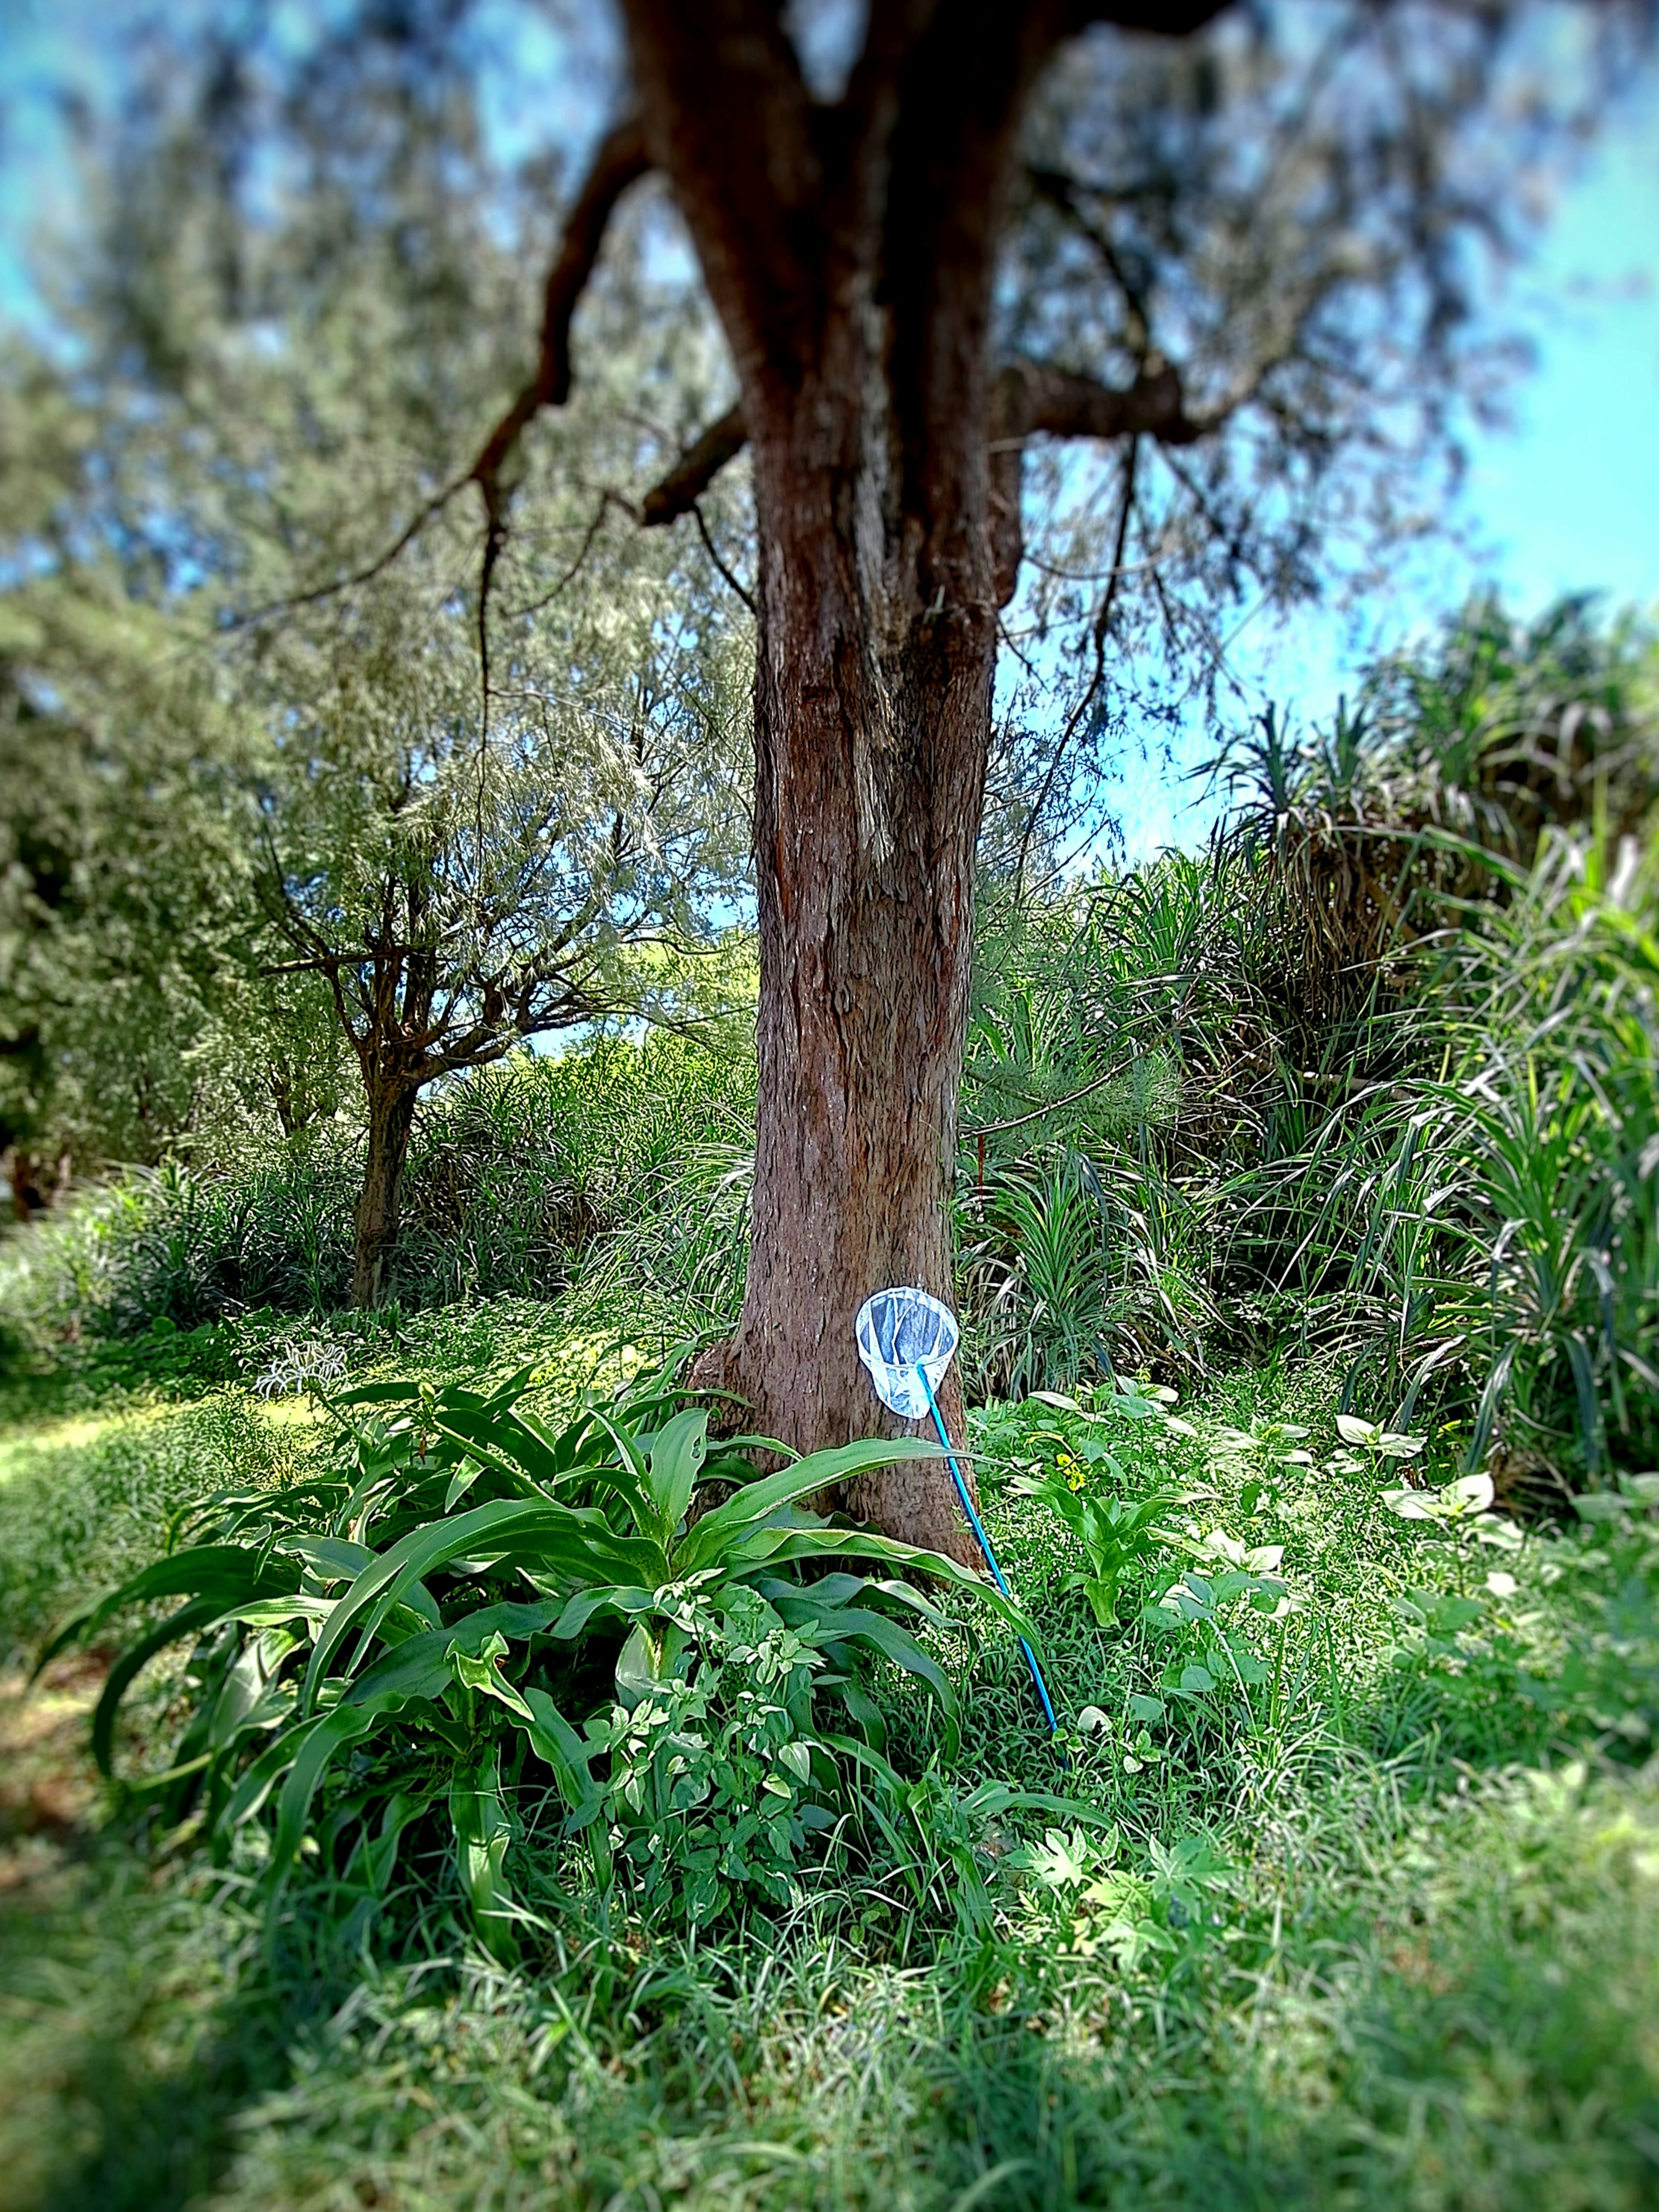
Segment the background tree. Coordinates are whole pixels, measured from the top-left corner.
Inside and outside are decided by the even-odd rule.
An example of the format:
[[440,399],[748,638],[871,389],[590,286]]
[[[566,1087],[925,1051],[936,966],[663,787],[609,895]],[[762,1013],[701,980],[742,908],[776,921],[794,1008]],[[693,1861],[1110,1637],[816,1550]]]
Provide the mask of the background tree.
[[[553,635],[520,643],[483,720],[465,617],[432,617],[428,595],[408,588],[417,563],[313,641],[288,641],[268,657],[261,677],[283,709],[264,794],[265,892],[272,928],[288,948],[269,973],[321,977],[361,1073],[366,1133],[364,1180],[356,1214],[353,1300],[371,1305],[385,1293],[413,1114],[428,1085],[501,1059],[517,1041],[613,1016],[665,1015],[636,956],[647,944],[692,949],[709,939],[702,919],[710,900],[740,876],[746,839],[740,776],[747,718],[726,659],[704,652],[683,587],[595,562]],[[583,672],[574,699],[562,672]]]
[[[462,586],[476,560],[476,530],[439,501],[393,563],[376,556],[406,488],[453,467],[462,393],[510,383],[502,364],[518,332],[513,202],[472,136],[465,100],[438,100],[422,68],[393,68],[344,113],[319,89],[300,133],[311,165],[276,202],[252,211],[223,195],[238,91],[232,56],[199,112],[149,118],[143,158],[106,173],[98,247],[65,313],[80,343],[72,372],[21,356],[13,388],[19,428],[67,410],[76,427],[16,532],[42,580],[18,602],[85,608],[109,577],[238,731],[250,812],[240,873],[264,909],[259,960],[194,1040],[191,1073],[216,1081],[214,1142],[229,1142],[251,1112],[295,1133],[331,1111],[339,1093],[335,1054],[316,1033],[319,1003],[356,1067],[367,1141],[352,1289],[367,1304],[385,1288],[411,1120],[425,1085],[498,1059],[521,1038],[610,1016],[675,1019],[685,1000],[636,957],[650,943],[692,960],[712,940],[708,902],[739,891],[747,867],[748,614],[702,545],[641,539],[625,507],[591,483],[659,459],[674,440],[600,402],[572,416],[566,447],[519,471],[514,603],[498,605],[494,661],[481,685],[477,607]],[[683,414],[702,403],[700,330],[675,293],[667,315],[622,240],[605,331],[618,372]],[[70,637],[41,636],[30,664],[42,685],[73,676],[93,696],[101,677]],[[377,179],[372,223],[351,194],[366,166]]]
[[[14,1210],[22,1219],[40,1209],[73,1166],[84,1171],[112,1159],[153,1163],[192,1126],[203,1101],[203,1072],[194,1054],[249,985],[255,927],[247,838],[252,821],[210,702],[145,678],[155,672],[118,633],[101,638],[112,691],[118,671],[128,689],[119,711],[84,679],[67,694],[43,695],[16,665],[0,672],[0,1146],[9,1151]],[[93,641],[81,639],[82,677]]]

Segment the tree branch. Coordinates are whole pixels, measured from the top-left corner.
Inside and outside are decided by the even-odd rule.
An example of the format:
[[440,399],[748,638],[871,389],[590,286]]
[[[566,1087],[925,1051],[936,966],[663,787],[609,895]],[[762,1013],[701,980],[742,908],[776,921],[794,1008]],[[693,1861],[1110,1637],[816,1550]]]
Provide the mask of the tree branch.
[[994,382],[991,406],[990,512],[994,586],[998,605],[1006,605],[1013,594],[1024,552],[1021,483],[1024,441],[1036,433],[1109,441],[1144,436],[1168,447],[1189,446],[1219,427],[1238,402],[1234,399],[1198,416],[1188,412],[1179,372],[1153,353],[1129,386],[1118,388],[1027,358],[1005,366]]
[[653,155],[671,180],[746,396],[791,390],[816,355],[821,334],[826,218],[834,179],[826,178],[818,121],[776,0],[623,0],[635,82]]
[[1130,386],[1115,388],[1092,379],[1025,358],[1007,365],[997,378],[993,398],[992,434],[994,446],[1041,432],[1054,435],[1113,441],[1132,434],[1148,435],[1164,446],[1190,446],[1218,427],[1226,410],[1193,415],[1188,412],[1180,374],[1154,353]]
[[724,560],[714,544],[700,506],[694,504],[691,512],[708,557],[724,580],[746,606],[751,617],[757,617],[757,600]]
[[652,167],[640,123],[630,118],[614,127],[602,143],[566,223],[562,245],[546,279],[539,357],[536,370],[487,439],[468,475],[480,489],[485,512],[486,532],[480,574],[477,624],[483,707],[487,720],[489,698],[488,607],[491,582],[507,538],[506,503],[501,487],[501,472],[527,425],[544,405],[562,405],[568,399],[571,380],[569,337],[574,313],[595,267],[609,219],[622,193]]
[[1112,561],[1093,628],[1093,663],[1090,683],[1064,727],[1022,836],[1015,872],[1014,901],[1018,905],[1030,848],[1073,735],[1101,691],[1104,680],[1106,652],[1134,506],[1139,439],[1132,436],[1123,465],[1123,477]]
[[1036,192],[1050,204],[1093,249],[1123,299],[1126,313],[1124,343],[1138,364],[1145,360],[1152,344],[1149,313],[1143,289],[1132,277],[1107,232],[1091,220],[1078,201],[1076,182],[1064,172],[1032,164],[1027,166],[1026,175]]
[[661,527],[692,510],[720,471],[743,449],[748,439],[741,404],[737,404],[708,426],[662,479],[646,494],[639,509],[639,520],[644,527]]
[[565,404],[571,386],[569,338],[573,314],[595,267],[609,219],[623,192],[651,167],[639,122],[631,118],[617,125],[603,141],[568,219],[561,249],[546,278],[539,358],[537,368],[485,442],[470,471],[470,479],[480,486],[491,521],[500,512],[500,473],[526,427],[543,406]]

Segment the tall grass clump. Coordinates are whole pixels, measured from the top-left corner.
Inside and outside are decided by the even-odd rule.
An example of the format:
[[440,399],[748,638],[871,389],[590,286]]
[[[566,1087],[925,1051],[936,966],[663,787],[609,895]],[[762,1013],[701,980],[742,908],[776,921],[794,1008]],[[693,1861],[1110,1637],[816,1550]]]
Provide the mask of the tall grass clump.
[[1471,1466],[1498,1445],[1508,1465],[1571,1488],[1652,1459],[1659,1358],[1652,1274],[1654,823],[1659,803],[1659,684],[1652,641],[1629,624],[1599,629],[1584,602],[1569,602],[1528,630],[1478,602],[1429,654],[1381,663],[1355,707],[1304,738],[1271,712],[1214,763],[1232,803],[1209,848],[1019,902],[987,897],[964,1083],[957,1224],[970,1379],[988,1393],[1069,1386],[1118,1370],[1194,1373],[1219,1357],[1285,1343],[1337,1358],[1350,1405],[1463,1423]]

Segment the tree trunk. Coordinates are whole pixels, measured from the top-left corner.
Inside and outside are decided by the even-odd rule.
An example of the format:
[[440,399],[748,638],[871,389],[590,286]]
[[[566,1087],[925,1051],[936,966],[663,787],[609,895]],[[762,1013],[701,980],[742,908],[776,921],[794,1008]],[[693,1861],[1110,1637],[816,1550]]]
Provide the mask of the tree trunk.
[[[1024,97],[1069,21],[1060,0],[965,0],[957,7],[871,8],[865,50],[837,106],[811,101],[779,10],[750,0],[623,0],[648,154],[671,179],[734,358],[752,464],[758,545],[756,852],[761,954],[759,1113],[748,1288],[722,1375],[751,1401],[759,1426],[804,1450],[895,1429],[858,1364],[854,1316],[872,1290],[908,1282],[951,1298],[950,1200],[969,975],[973,874],[988,761],[998,607],[1012,586],[994,564],[988,350],[995,250]],[[946,1469],[916,1462],[854,1486],[846,1502],[894,1534],[978,1561]],[[955,1376],[942,1409],[960,1427]]]
[[362,1188],[356,1211],[352,1304],[359,1310],[371,1310],[381,1303],[387,1285],[389,1267],[397,1237],[404,1172],[418,1092],[410,1088],[384,1088],[369,1095],[366,1160]]
[[[988,747],[995,627],[989,589],[965,597],[921,568],[898,590],[880,531],[886,422],[866,419],[858,364],[803,395],[784,424],[755,440],[760,545],[756,842],[761,951],[757,1149],[746,1297],[725,1372],[753,1405],[758,1427],[803,1449],[904,1429],[877,1401],[855,1350],[854,1317],[868,1294],[888,1285],[915,1284],[951,1304],[950,1202],[969,977],[974,866]],[[850,1486],[846,1505],[894,1535],[981,1564],[945,1466],[917,1461]],[[961,1397],[954,1368],[940,1401],[954,1441],[961,1441]],[[838,450],[824,455],[826,426],[839,424]]]

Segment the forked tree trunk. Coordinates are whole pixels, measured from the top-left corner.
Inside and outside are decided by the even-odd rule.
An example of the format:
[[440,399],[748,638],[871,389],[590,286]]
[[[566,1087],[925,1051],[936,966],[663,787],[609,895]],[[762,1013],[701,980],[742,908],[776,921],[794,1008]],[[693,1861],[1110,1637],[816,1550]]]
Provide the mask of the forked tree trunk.
[[[746,0],[624,0],[647,154],[671,180],[735,360],[753,469],[758,545],[756,855],[761,944],[759,1123],[748,1287],[737,1332],[716,1367],[751,1401],[758,1426],[806,1449],[898,1426],[881,1409],[857,1361],[853,1321],[871,1291],[908,1281],[950,1298],[949,1205],[969,971],[973,870],[988,758],[998,606],[1012,588],[1006,553],[1018,506],[994,516],[990,478],[988,332],[995,250],[1024,98],[1075,13],[1066,0],[976,0],[869,9],[865,50],[836,107],[812,104],[778,9]],[[975,1559],[946,1470],[917,1462],[856,1486],[847,1501],[895,1535]],[[944,1411],[960,1426],[954,1387]]]
[[382,1302],[389,1279],[389,1265],[397,1238],[404,1168],[418,1093],[414,1088],[384,1089],[369,1096],[364,1180],[356,1211],[352,1303],[358,1310],[372,1310]]

